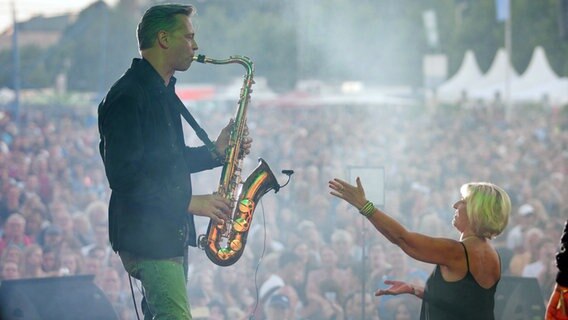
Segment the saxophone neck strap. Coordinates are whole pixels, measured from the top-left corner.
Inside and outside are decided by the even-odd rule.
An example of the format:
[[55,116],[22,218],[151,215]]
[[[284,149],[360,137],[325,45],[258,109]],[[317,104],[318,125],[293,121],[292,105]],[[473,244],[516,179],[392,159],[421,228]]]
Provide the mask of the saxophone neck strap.
[[214,155],[215,160],[221,163],[224,163],[224,158],[218,151],[214,143],[210,139],[207,134],[205,130],[199,125],[195,119],[178,98],[178,103],[175,103],[180,112],[182,116],[194,130],[198,137],[205,145],[212,155]]

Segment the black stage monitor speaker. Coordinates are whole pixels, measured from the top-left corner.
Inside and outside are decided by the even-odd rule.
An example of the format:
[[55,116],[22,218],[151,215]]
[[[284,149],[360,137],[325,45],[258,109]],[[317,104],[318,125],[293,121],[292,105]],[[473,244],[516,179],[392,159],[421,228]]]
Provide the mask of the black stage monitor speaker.
[[495,298],[495,314],[496,320],[524,320],[543,319],[545,314],[545,309],[544,300],[538,283],[536,278],[530,278],[503,276],[498,285]]
[[81,276],[72,276],[1,281],[0,286],[0,320],[63,320],[92,319],[117,320],[118,318],[115,311],[103,292],[93,283],[94,275],[85,275]]

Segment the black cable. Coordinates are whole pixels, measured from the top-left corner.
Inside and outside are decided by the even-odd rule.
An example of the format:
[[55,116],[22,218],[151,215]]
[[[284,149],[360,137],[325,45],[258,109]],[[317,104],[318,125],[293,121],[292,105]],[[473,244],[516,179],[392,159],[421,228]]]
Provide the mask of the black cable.
[[136,313],[137,319],[140,320],[140,316],[139,315],[135,298],[135,296],[134,292],[131,278],[130,274],[128,274],[130,287],[135,311]]
[[255,314],[259,304],[260,299],[259,294],[259,289],[257,279],[259,268],[261,264],[263,258],[265,254],[266,248],[266,226],[265,211],[264,209],[262,199],[260,202],[262,211],[263,221],[263,248],[254,272],[254,280],[256,296],[255,303],[254,307],[249,317],[249,320],[255,320],[254,314]]

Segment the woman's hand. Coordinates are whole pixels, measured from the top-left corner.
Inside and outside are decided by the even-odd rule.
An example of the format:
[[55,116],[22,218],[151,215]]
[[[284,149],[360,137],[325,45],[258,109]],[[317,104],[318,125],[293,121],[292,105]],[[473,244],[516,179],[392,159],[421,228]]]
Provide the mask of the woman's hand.
[[346,201],[355,207],[359,210],[367,203],[364,190],[359,177],[356,177],[356,186],[351,185],[347,182],[337,178],[335,178],[329,182],[329,186],[331,189],[330,194]]
[[390,285],[390,287],[386,289],[380,289],[375,292],[375,296],[388,295],[410,294],[414,294],[414,288],[410,285],[406,283],[401,281],[389,280],[385,280],[384,283],[388,285]]

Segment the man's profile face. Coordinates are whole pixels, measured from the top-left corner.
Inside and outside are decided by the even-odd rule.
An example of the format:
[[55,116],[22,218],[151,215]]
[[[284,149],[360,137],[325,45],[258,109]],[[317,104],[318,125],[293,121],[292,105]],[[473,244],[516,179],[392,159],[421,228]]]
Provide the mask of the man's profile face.
[[170,32],[168,40],[169,44],[168,53],[173,69],[177,71],[186,71],[192,63],[195,52],[198,48],[195,38],[195,32],[190,18],[182,14],[176,16],[177,22],[178,20],[176,29]]

